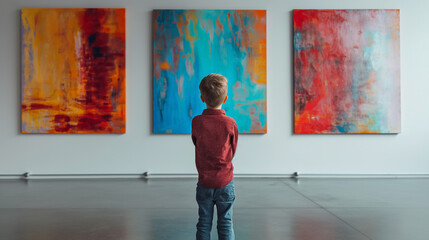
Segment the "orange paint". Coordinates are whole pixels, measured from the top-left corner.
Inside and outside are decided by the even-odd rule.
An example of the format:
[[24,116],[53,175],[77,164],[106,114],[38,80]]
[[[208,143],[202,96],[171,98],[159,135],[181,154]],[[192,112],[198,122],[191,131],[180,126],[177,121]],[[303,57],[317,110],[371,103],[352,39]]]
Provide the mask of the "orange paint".
[[163,70],[168,70],[170,67],[168,62],[163,62],[160,64],[160,68]]

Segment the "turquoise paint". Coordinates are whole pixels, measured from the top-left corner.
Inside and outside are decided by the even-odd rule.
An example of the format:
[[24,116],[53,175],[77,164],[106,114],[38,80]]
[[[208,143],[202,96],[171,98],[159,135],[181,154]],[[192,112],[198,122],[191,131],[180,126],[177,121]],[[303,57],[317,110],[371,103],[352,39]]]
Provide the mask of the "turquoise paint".
[[[253,25],[256,20],[250,11],[218,10],[154,10],[153,48],[154,50],[153,103],[154,133],[190,133],[192,118],[202,113],[205,106],[200,99],[199,84],[202,78],[211,73],[219,73],[228,78],[228,100],[223,106],[227,114],[236,120],[240,133],[248,133],[255,129],[264,129],[266,124],[266,84],[255,83],[251,78],[251,74],[247,70],[250,57],[255,51],[250,47],[242,46],[240,40],[247,37],[246,32],[255,32]],[[165,70],[160,69],[161,64],[167,62],[170,68]],[[255,116],[251,116],[249,106],[255,107]],[[235,88],[238,81],[241,87]],[[184,79],[181,86],[180,79]],[[187,39],[186,32],[190,33]],[[257,36],[265,38],[265,31],[263,36]],[[183,25],[178,24],[182,21]],[[264,104],[255,104],[259,102]]]

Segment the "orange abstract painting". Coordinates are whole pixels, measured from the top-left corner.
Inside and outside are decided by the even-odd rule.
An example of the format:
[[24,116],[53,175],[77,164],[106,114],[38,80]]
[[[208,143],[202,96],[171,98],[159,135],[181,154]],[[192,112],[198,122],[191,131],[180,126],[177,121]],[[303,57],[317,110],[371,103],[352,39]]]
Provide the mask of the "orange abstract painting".
[[126,120],[125,61],[125,9],[21,9],[21,55],[22,67],[21,71],[22,123],[22,133],[125,133]]

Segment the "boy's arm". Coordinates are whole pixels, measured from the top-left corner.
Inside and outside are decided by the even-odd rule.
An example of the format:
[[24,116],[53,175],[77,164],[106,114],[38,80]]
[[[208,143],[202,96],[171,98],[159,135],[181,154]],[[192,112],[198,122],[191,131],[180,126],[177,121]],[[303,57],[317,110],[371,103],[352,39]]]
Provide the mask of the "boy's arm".
[[194,120],[193,118],[192,123],[192,130],[191,137],[194,145],[196,146],[196,142],[197,140],[194,134],[195,125]]
[[231,142],[232,148],[233,158],[234,156],[236,151],[238,139],[238,128],[236,124],[234,124],[233,136],[232,134],[231,138]]
[[192,134],[192,140],[194,145],[196,146],[196,141],[197,141],[196,137]]

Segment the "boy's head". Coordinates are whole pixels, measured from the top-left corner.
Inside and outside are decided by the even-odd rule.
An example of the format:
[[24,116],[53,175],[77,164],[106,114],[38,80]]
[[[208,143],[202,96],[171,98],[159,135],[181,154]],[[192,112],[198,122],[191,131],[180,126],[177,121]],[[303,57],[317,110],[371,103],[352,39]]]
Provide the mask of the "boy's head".
[[226,102],[227,98],[228,83],[227,78],[219,74],[210,74],[203,78],[199,86],[202,101],[205,102],[208,108],[215,108],[220,106],[221,104]]

